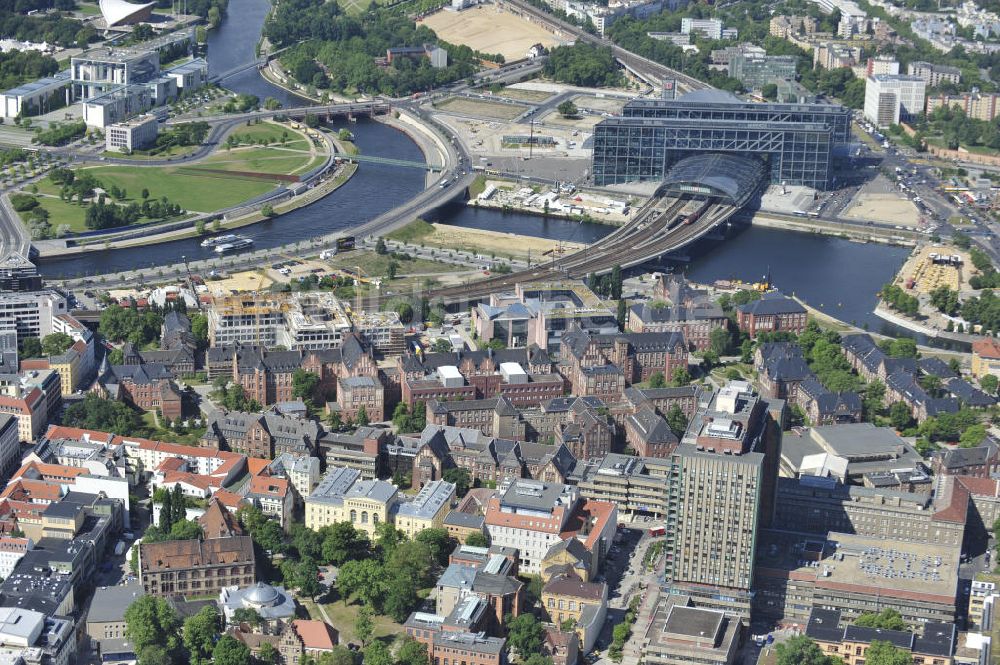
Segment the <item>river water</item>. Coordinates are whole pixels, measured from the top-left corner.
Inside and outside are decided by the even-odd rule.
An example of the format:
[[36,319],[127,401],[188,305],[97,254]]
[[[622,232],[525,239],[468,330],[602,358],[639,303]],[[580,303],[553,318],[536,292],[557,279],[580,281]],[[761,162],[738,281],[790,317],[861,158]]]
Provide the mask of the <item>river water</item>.
[[[675,266],[695,281],[709,283],[720,278],[756,281],[770,270],[774,285],[786,292],[795,294],[811,305],[841,320],[887,334],[907,334],[873,315],[877,290],[895,274],[910,250],[877,244],[860,244],[837,238],[754,227],[735,231],[724,241],[706,241],[692,251],[692,261]],[[415,196],[424,187],[424,172],[412,168],[364,163],[349,182],[322,200],[266,222],[246,227],[239,232],[255,240],[255,248],[269,248],[358,225]],[[186,239],[146,247],[100,251],[63,258],[42,259],[38,268],[46,276],[67,277],[149,267],[210,256],[210,251],[200,247],[200,239]],[[608,226],[452,205],[438,212],[438,221],[461,226],[578,242],[592,242],[611,232]],[[219,28],[209,33],[208,57],[212,73],[227,71],[253,61],[262,26],[270,7],[269,0],[230,0],[228,15]],[[363,154],[423,162],[419,148],[405,134],[380,123],[361,120],[349,125]],[[265,81],[254,68],[228,78],[223,84],[234,91],[278,99],[284,105],[300,105],[305,101]]]
[[[269,248],[356,226],[370,220],[417,195],[424,188],[424,172],[418,169],[365,162],[348,182],[333,193],[314,203],[268,221],[243,228],[239,233],[255,240],[254,249]],[[180,261],[183,255],[192,260],[213,256],[210,249],[200,247],[200,239],[191,238],[142,247],[104,250],[59,258],[41,258],[38,269],[44,276],[69,277],[151,267]],[[208,57],[211,72],[224,72],[253,61],[262,25],[269,8],[269,0],[230,0],[227,17],[218,29],[209,33]],[[403,133],[380,123],[359,119],[358,123],[344,124],[355,134],[355,141],[363,154],[413,161],[425,161],[419,147]],[[224,85],[234,91],[257,95],[261,100],[269,96],[285,104],[302,105],[305,101],[264,80],[254,68],[225,79]]]

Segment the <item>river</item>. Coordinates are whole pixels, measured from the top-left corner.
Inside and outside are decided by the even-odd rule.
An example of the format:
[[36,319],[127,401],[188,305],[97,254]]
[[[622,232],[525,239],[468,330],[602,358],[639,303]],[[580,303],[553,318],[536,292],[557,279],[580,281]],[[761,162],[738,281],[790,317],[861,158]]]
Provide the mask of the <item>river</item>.
[[[255,249],[274,247],[355,226],[370,220],[417,195],[424,187],[424,172],[419,169],[371,163],[364,163],[349,181],[333,193],[314,203],[268,221],[242,228],[239,233],[255,240]],[[212,256],[211,250],[200,247],[200,238],[191,238],[141,247],[105,250],[67,256],[40,259],[38,269],[43,275],[53,277],[70,277],[150,267],[179,262],[184,255],[191,261]],[[223,72],[253,61],[262,26],[270,5],[268,0],[230,0],[227,16],[218,29],[209,33],[208,58],[212,72]],[[405,134],[381,123],[359,119],[358,123],[343,124],[355,134],[355,142],[363,154],[413,161],[425,161],[419,147]],[[302,105],[303,100],[264,80],[254,68],[227,79],[224,84],[229,89],[258,96],[262,100],[268,96],[276,98],[284,104]]]
[[[776,287],[798,296],[812,306],[843,321],[888,334],[908,334],[874,316],[873,311],[879,286],[891,280],[910,250],[877,244],[861,244],[826,236],[758,228],[733,232],[725,241],[707,241],[694,250],[692,262],[676,266],[698,282],[735,278],[754,282],[769,270]],[[239,232],[255,240],[255,248],[269,248],[355,226],[369,220],[416,195],[424,188],[424,172],[413,168],[364,163],[349,182],[321,200],[267,222],[246,227]],[[46,276],[67,277],[149,267],[210,256],[210,251],[200,247],[200,239],[192,238],[143,247],[99,251],[63,258],[41,259],[39,269]],[[612,230],[608,226],[452,205],[438,212],[438,220],[459,226],[509,232],[576,242],[593,242]],[[268,0],[230,0],[228,15],[218,29],[209,33],[208,56],[211,72],[224,72],[253,61],[264,21],[271,5]],[[403,133],[380,123],[362,120],[349,126],[363,154],[417,161],[425,159],[416,144]],[[264,80],[254,68],[226,79],[225,86],[235,91],[277,99],[284,105],[304,103],[302,99]]]

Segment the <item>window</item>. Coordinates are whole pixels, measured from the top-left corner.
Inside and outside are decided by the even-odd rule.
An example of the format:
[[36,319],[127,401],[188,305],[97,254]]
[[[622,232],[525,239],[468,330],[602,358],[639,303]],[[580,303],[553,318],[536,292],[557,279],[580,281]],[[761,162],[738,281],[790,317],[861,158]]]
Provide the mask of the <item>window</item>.
[[368,524],[368,512],[366,511],[362,511],[361,516],[361,523],[364,524]]
[[350,512],[350,521],[354,524],[357,520],[357,511],[353,509]]

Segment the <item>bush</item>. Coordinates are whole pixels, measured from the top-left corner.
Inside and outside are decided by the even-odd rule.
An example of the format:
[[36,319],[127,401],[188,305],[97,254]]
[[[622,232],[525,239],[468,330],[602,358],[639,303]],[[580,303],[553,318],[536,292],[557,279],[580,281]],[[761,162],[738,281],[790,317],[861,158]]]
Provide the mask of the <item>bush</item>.
[[21,212],[27,211],[40,205],[35,197],[25,194],[16,193],[9,196],[12,205],[16,211]]

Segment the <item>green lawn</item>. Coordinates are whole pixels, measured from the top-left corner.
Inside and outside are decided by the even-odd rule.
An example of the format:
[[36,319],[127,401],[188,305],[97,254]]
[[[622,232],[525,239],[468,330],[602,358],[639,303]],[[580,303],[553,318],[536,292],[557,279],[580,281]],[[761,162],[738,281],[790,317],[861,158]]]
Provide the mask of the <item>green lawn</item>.
[[280,144],[282,136],[287,134],[287,139],[283,147],[304,150],[308,150],[309,141],[302,132],[283,125],[267,122],[237,128],[230,134],[234,137],[251,141],[266,139],[276,144]]
[[[366,274],[372,277],[385,277],[389,261],[393,259],[388,255],[381,255],[368,251],[354,251],[338,254],[330,259],[329,263],[332,267],[354,271],[358,266]],[[432,273],[459,272],[470,269],[465,266],[461,266],[423,259],[399,260],[398,275]]]
[[73,232],[81,232],[89,230],[85,224],[87,206],[81,206],[67,203],[60,199],[42,196],[37,197],[40,207],[48,211],[50,215],[49,221],[54,232],[62,224],[69,225]]
[[270,148],[246,148],[229,151],[223,150],[206,159],[191,164],[187,169],[207,168],[234,171],[245,171],[274,174],[286,174],[295,172],[313,160],[308,152],[299,152]]
[[[434,233],[434,228],[432,224],[421,219],[418,219],[386,235],[386,238],[407,243],[412,243],[417,242],[421,239]],[[479,179],[477,176],[477,183]]]
[[140,168],[125,166],[95,167],[89,170],[107,187],[114,185],[125,188],[133,197],[147,187],[152,198],[164,197],[190,211],[208,212],[235,205],[271,190],[277,184],[264,180],[222,176],[215,174],[200,175],[193,171],[193,167],[188,167],[182,172],[178,172],[180,167],[160,167]]

